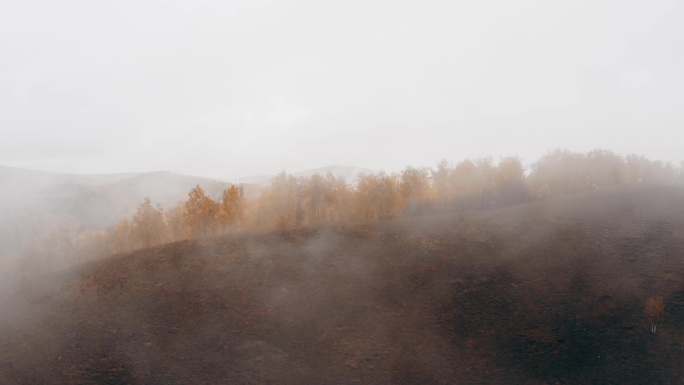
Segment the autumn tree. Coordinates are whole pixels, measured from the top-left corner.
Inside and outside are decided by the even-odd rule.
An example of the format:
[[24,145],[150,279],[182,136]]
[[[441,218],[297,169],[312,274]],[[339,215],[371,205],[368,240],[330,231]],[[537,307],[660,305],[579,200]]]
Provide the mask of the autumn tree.
[[130,222],[125,218],[120,220],[117,224],[108,229],[105,236],[106,238],[106,242],[109,248],[109,252],[112,254],[127,252],[131,250],[131,241],[130,237],[131,233],[131,229]]
[[631,154],[625,158],[625,181],[628,183],[654,183],[658,184],[667,183],[672,183],[678,181],[684,181],[684,161],[678,171],[673,165],[659,161],[653,161],[639,155]]
[[591,180],[587,157],[583,154],[558,149],[546,154],[532,166],[532,171],[529,180],[531,190],[537,198],[543,198],[547,196],[555,196],[572,194],[591,189]]
[[508,156],[501,159],[497,165],[493,175],[494,197],[497,205],[508,205],[522,202],[526,200],[528,196],[526,182],[525,169],[519,157]]
[[627,181],[627,165],[623,158],[610,151],[604,150],[593,150],[586,155],[588,169],[591,188],[598,189],[622,184]]
[[478,179],[479,179],[478,170],[478,166],[470,160],[465,160],[458,163],[449,174],[449,184],[453,186],[449,200],[452,206],[461,209],[467,209],[476,207],[479,194]]
[[396,216],[401,207],[400,200],[400,195],[397,178],[393,175],[389,175],[383,172],[369,174],[363,174],[359,175],[354,193],[354,197],[357,215],[358,219],[364,222],[375,222],[380,220],[391,219]]
[[477,177],[475,181],[477,194],[476,192],[475,204],[477,208],[480,208],[490,206],[494,197],[495,191],[495,178],[497,171],[497,169],[491,157],[483,157],[485,158],[480,158],[475,161],[477,174]]
[[676,180],[677,176],[676,168],[669,163],[649,160],[642,156],[632,154],[624,157],[607,150],[594,150],[585,154],[572,152],[565,150],[555,150],[547,154],[534,164],[531,175],[528,179],[530,190],[534,192],[535,197],[565,195],[593,189],[597,189],[629,183],[653,183],[657,184],[672,183]]
[[625,157],[624,161],[625,165],[625,182],[633,184],[640,183],[644,182],[646,169],[647,169],[650,162],[645,157],[634,154],[630,154]]
[[320,174],[316,173],[305,180],[304,190],[305,194],[305,200],[306,214],[309,218],[309,223],[316,224],[321,224],[323,213],[326,208],[326,202],[325,197],[329,186],[325,183],[325,179]]
[[150,247],[161,244],[165,240],[167,227],[165,222],[163,210],[159,207],[154,207],[151,202],[150,198],[146,197],[143,202],[138,208],[132,219],[131,232],[132,238],[138,246],[143,248]]
[[437,202],[446,205],[450,201],[452,194],[452,186],[450,182],[450,175],[454,167],[445,159],[438,162],[436,170],[431,170],[432,175],[432,183]]
[[646,165],[644,175],[644,181],[648,183],[659,184],[666,184],[673,183],[677,177],[677,173],[675,167],[671,164],[666,162],[660,161],[649,161]]
[[189,198],[184,205],[184,218],[189,230],[189,235],[194,238],[209,236],[214,234],[216,229],[217,221],[216,215],[219,209],[219,204],[206,195],[205,191],[198,185],[188,193]]
[[357,219],[363,222],[376,222],[379,218],[379,208],[380,202],[379,185],[380,187],[379,176],[376,174],[361,174],[358,177],[354,192],[354,197]]
[[223,193],[218,213],[217,215],[218,221],[224,231],[234,227],[239,234],[240,230],[241,221],[245,204],[242,188],[234,185],[227,189]]
[[402,201],[402,211],[406,212],[407,210],[414,209],[423,205],[428,201],[431,190],[430,179],[430,172],[428,168],[420,168],[408,167],[401,172],[399,186],[399,190],[401,194]]
[[349,212],[352,205],[352,193],[349,187],[343,178],[338,178],[333,175],[332,172],[327,172],[324,181],[324,199],[327,208],[326,215],[328,222],[343,222],[351,220],[351,213]]
[[304,217],[303,201],[305,196],[302,180],[290,175],[283,171],[273,178],[270,188],[267,193],[267,200],[271,210],[272,220],[276,228],[281,229],[291,228],[299,225],[303,223]]
[[190,237],[190,233],[188,225],[186,222],[185,213],[185,204],[181,202],[175,206],[166,210],[165,213],[165,217],[167,225],[168,240],[173,241],[183,240]]

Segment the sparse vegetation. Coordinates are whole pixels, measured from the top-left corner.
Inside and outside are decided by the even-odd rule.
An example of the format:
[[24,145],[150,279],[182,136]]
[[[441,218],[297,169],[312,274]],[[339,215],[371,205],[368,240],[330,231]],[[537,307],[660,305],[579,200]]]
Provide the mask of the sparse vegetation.
[[[72,238],[55,241],[65,236],[34,239],[27,253],[40,263],[49,254],[45,250],[59,250],[60,256],[53,264],[54,271],[88,260],[96,259],[111,254],[180,240],[203,238],[233,232],[258,232],[335,224],[369,224],[403,217],[437,213],[499,208],[535,200],[575,194],[622,185],[679,183],[681,172],[673,166],[634,155],[623,157],[609,151],[597,150],[585,154],[555,149],[527,169],[517,157],[505,157],[495,164],[491,158],[465,160],[454,165],[445,160],[438,163],[436,169],[408,167],[401,172],[392,174],[382,172],[362,174],[352,185],[330,173],[326,175],[315,174],[309,177],[295,177],[284,171],[274,177],[269,186],[262,189],[260,195],[250,198],[244,195],[244,186],[230,185],[215,201],[199,184],[191,189],[186,200],[171,208],[154,207],[150,198],[146,197],[130,220],[123,219],[105,231],[72,226],[63,229]],[[54,254],[47,258],[55,259]]]
[[[385,223],[306,227],[267,233],[252,232],[184,241],[110,257],[64,275],[48,275],[12,295],[27,301],[21,312],[0,314],[0,384],[161,384],[214,383],[451,384],[456,379],[465,384],[678,384],[684,374],[680,361],[684,337],[684,261],[675,257],[684,250],[684,190],[678,186],[623,186],[489,210],[400,218]],[[660,337],[652,338],[643,329],[644,311]],[[661,327],[666,302],[668,327]]]
[[141,248],[144,248],[162,244],[167,238],[167,227],[161,207],[153,207],[150,199],[146,197],[144,201],[139,207],[132,219],[131,236],[133,242]]
[[[146,197],[131,216],[102,232],[66,226],[54,231],[8,263],[25,280],[23,296],[48,314],[59,313],[58,319],[41,321],[57,334],[37,336],[34,341],[65,362],[87,362],[91,355],[105,357],[99,364],[69,364],[51,361],[40,354],[9,359],[0,353],[0,383],[47,383],[30,376],[24,362],[40,362],[47,378],[58,378],[57,383],[129,383],[174,384],[172,377],[149,374],[151,369],[196,383],[199,361],[189,360],[181,366],[170,354],[189,356],[182,346],[200,341],[201,357],[228,355],[242,373],[254,370],[251,354],[267,356],[268,362],[277,362],[285,351],[311,367],[290,383],[313,383],[325,372],[326,382],[395,383],[448,383],[456,375],[481,383],[566,383],[601,383],[609,377],[623,382],[660,383],[684,374],[664,359],[676,348],[646,340],[632,328],[643,320],[633,303],[644,304],[646,286],[665,295],[646,299],[644,310],[652,332],[669,333],[663,328],[665,298],[680,296],[682,281],[671,271],[684,271],[684,266],[668,257],[684,250],[675,230],[684,228],[682,191],[674,168],[638,157],[621,157],[603,150],[582,154],[554,150],[527,170],[517,158],[466,160],[454,165],[444,160],[434,169],[409,167],[399,173],[367,173],[351,185],[332,174],[295,177],[282,171],[259,195],[245,196],[242,185],[233,185],[212,196],[198,184],[190,190],[185,200],[166,210]],[[261,369],[261,380],[209,371],[211,382],[263,383],[292,374],[285,362]],[[51,289],[44,283],[80,267],[82,274],[63,289]],[[140,362],[127,357],[141,354],[154,364],[141,372],[130,367]],[[16,352],[18,342],[5,333],[0,340],[4,352]],[[180,347],[173,348],[172,334],[187,333]],[[672,308],[672,325],[684,325],[679,310]],[[55,337],[76,335],[87,330],[82,343]],[[212,367],[236,370],[234,365],[213,361]],[[659,266],[667,265],[667,280],[659,280]],[[249,344],[256,340],[270,347],[264,352]],[[232,340],[225,335],[225,327],[243,336]],[[465,373],[490,373],[477,380]],[[100,263],[84,264],[117,253]],[[66,314],[78,314],[79,324]],[[420,347],[408,354],[407,346]]]

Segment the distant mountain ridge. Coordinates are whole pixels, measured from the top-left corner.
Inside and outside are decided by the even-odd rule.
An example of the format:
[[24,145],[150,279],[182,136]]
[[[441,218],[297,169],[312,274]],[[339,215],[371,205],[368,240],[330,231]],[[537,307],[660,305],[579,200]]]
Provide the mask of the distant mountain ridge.
[[64,227],[73,229],[86,228],[100,230],[108,228],[121,219],[130,217],[145,197],[150,197],[153,203],[169,208],[186,199],[189,191],[196,185],[201,185],[213,199],[218,199],[223,190],[230,187],[231,183],[222,181],[164,171],[143,173],[131,173],[86,175],[44,172],[4,166],[0,166],[0,214],[0,256],[5,252],[17,251],[32,237],[41,237],[52,231]]
[[[329,171],[337,178],[342,178],[348,183],[352,184],[356,182],[360,174],[367,173],[373,173],[379,171],[371,169],[353,166],[339,165],[332,165],[310,169],[298,172],[287,172],[291,175],[298,177],[308,177],[315,174],[326,175]],[[236,178],[234,180],[240,183],[252,183],[264,185],[268,185],[277,174],[266,174],[246,177]]]
[[136,175],[132,173],[126,174],[103,174],[85,175],[62,173],[58,173],[19,168],[0,165],[0,186],[4,186],[0,191],[0,206],[2,206],[2,202],[14,198],[26,198],[26,194],[31,195],[58,185],[78,183],[79,184],[94,185],[98,185],[110,183]]
[[[0,249],[0,253],[18,250],[28,237],[44,236],[49,232],[61,227],[99,229],[106,229],[121,219],[130,217],[146,197],[165,208],[169,208],[187,199],[187,193],[198,184],[215,200],[220,199],[222,192],[233,184],[238,183],[245,185],[245,194],[249,197],[257,197],[262,188],[269,185],[274,175],[267,175],[234,179],[229,181],[182,174],[169,171],[161,171],[138,173],[92,174],[75,174],[48,172],[0,165]],[[335,165],[291,173],[296,176],[308,176],[319,173],[324,175],[329,172],[339,178],[343,178],[349,183],[354,183],[360,173],[374,171],[357,167]]]

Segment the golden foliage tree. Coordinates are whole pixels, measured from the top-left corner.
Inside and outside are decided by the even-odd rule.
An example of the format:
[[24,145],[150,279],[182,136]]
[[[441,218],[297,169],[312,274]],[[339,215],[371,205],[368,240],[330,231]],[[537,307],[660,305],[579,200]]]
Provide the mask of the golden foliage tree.
[[120,220],[117,224],[107,230],[106,237],[106,241],[109,246],[109,252],[112,254],[127,252],[131,250],[130,233],[131,230],[129,221],[125,218]]
[[324,181],[325,187],[324,199],[327,208],[326,217],[328,222],[340,222],[349,221],[351,218],[350,207],[351,209],[351,192],[349,187],[343,178],[337,178],[330,172],[328,172],[325,177]]
[[218,221],[221,226],[223,231],[230,229],[235,229],[239,234],[240,230],[241,220],[243,216],[245,201],[242,187],[239,187],[234,185],[227,189],[223,193],[218,213],[217,215]]
[[198,185],[189,192],[189,197],[184,206],[184,219],[189,231],[190,237],[195,238],[213,235],[216,232],[217,220],[216,216],[219,210],[219,204],[206,195],[205,191]]
[[408,167],[401,172],[399,186],[399,190],[401,194],[402,202],[402,210],[406,212],[406,209],[416,208],[423,205],[429,199],[431,194],[430,175],[430,170],[427,168],[420,168]]
[[644,182],[648,183],[659,184],[667,184],[675,182],[677,178],[677,172],[675,168],[672,164],[666,162],[658,161],[649,161],[646,165],[644,175]]
[[139,206],[132,219],[131,232],[131,236],[138,246],[143,248],[150,247],[161,244],[165,240],[167,232],[167,226],[164,217],[163,210],[159,207],[154,207],[151,202],[150,198],[146,197],[143,202]]
[[525,174],[525,169],[521,160],[517,157],[509,156],[501,159],[498,164],[494,173],[493,181],[496,204],[500,206],[518,203],[525,201],[528,197]]
[[476,164],[470,160],[465,160],[458,163],[450,173],[449,181],[450,185],[454,186],[451,191],[451,195],[450,200],[451,204],[460,209],[468,209],[476,207],[476,201],[479,195],[478,180],[478,168]]
[[627,176],[626,163],[623,158],[610,151],[604,150],[596,150],[589,152],[586,156],[587,164],[591,187],[595,189],[613,186],[625,183]]
[[[536,197],[541,198],[548,196],[553,196],[568,195],[591,189],[591,180],[589,168],[586,155],[558,149],[548,153],[533,165],[530,177],[531,190],[537,192]],[[542,196],[539,192],[543,192],[547,195]]]
[[304,196],[304,191],[302,181],[290,175],[283,171],[274,177],[267,195],[269,206],[271,210],[275,227],[281,229],[291,228],[301,224],[304,218],[303,204]]
[[438,203],[445,205],[450,201],[452,194],[452,186],[450,182],[450,177],[453,167],[445,158],[437,164],[436,170],[432,170],[432,177],[434,193]]
[[373,222],[379,220],[379,207],[380,203],[379,186],[380,184],[378,175],[374,174],[361,174],[358,178],[354,193],[354,197],[357,220],[364,222]]
[[346,214],[343,210],[348,206],[349,195],[347,186],[343,179],[338,179],[330,171],[324,176],[319,174],[315,174],[307,178],[302,179],[302,183],[304,194],[304,207],[305,223],[313,225],[342,221]]
[[367,223],[394,218],[400,209],[400,195],[397,178],[393,175],[389,175],[383,172],[369,174],[363,174],[359,175],[356,187],[354,194],[357,220],[359,220]]
[[323,212],[328,207],[325,207],[326,202],[325,198],[329,186],[325,183],[325,179],[320,174],[316,173],[304,181],[305,201],[306,210],[305,215],[309,218],[308,222],[312,224],[320,224],[322,221]]
[[185,207],[184,203],[178,203],[177,205],[165,211],[165,217],[167,224],[168,240],[173,241],[183,240],[190,237],[189,229],[185,219]]

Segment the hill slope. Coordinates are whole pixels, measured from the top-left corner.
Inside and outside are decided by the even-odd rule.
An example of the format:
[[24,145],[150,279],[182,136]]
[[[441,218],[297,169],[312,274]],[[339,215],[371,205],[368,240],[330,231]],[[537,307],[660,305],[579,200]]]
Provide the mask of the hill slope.
[[[89,384],[214,384],[218,383],[343,384],[679,384],[684,374],[684,189],[671,187],[635,187],[608,190],[518,206],[502,210],[413,218],[371,227],[303,229],[274,234],[226,237],[199,242],[182,242],[108,259],[36,287],[17,290],[0,320],[0,383]],[[644,300],[651,295],[663,295],[666,305],[665,321],[653,335],[643,314]]]
[[[74,229],[85,228],[101,230],[113,225],[119,220],[133,214],[140,203],[147,197],[167,208],[185,200],[190,189],[199,184],[215,199],[219,198],[223,190],[229,187],[230,183],[210,179],[167,172],[154,172],[137,174],[85,175],[51,173],[0,166],[0,185],[6,186],[0,193],[0,255],[18,251],[31,237],[46,236],[48,232],[65,226]],[[248,185],[247,192],[252,192],[253,188]]]

